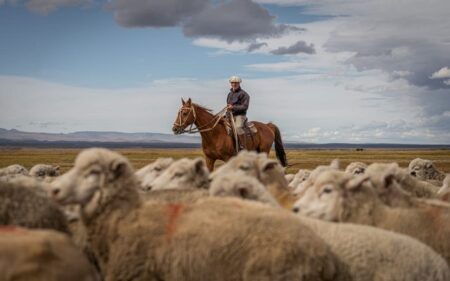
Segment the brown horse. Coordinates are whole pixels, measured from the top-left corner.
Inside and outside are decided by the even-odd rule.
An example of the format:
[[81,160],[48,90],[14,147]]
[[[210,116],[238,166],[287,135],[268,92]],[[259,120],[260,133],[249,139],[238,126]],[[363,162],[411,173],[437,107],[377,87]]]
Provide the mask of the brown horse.
[[[207,167],[211,172],[214,168],[214,164],[216,160],[221,160],[226,161],[236,154],[235,142],[233,137],[228,134],[225,118],[221,114],[213,115],[210,110],[194,103],[193,104],[190,98],[185,102],[182,98],[182,105],[178,112],[177,116],[172,129],[175,134],[181,134],[185,132],[192,132],[192,130],[185,131],[187,127],[196,125],[196,132],[201,133],[202,143],[202,147],[206,160]],[[271,123],[265,124],[258,122],[253,122],[258,131],[254,137],[248,137],[244,147],[249,150],[254,150],[258,152],[266,152],[268,155],[275,140],[275,148],[277,157],[283,166],[287,165],[286,156],[283,145],[280,132],[277,126]]]

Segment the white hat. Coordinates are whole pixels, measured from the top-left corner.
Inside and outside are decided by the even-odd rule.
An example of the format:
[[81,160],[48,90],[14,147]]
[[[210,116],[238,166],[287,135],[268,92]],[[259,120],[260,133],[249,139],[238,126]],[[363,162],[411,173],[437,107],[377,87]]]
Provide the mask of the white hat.
[[236,76],[232,76],[229,78],[229,82],[231,83],[234,82],[241,83],[242,81],[242,79],[240,77]]

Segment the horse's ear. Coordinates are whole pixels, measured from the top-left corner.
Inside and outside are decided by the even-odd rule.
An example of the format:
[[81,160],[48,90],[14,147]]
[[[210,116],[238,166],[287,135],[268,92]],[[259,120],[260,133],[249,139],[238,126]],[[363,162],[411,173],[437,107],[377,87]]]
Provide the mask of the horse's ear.
[[192,105],[191,104],[191,98],[189,98],[186,103],[187,103],[188,106]]
[[183,105],[185,105],[185,102],[183,98],[181,98],[182,104]]

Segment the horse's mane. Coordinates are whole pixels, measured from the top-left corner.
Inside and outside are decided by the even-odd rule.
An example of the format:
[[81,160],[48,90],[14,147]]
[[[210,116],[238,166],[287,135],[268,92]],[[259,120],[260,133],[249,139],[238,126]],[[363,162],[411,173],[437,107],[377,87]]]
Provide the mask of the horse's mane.
[[213,111],[210,109],[201,105],[194,103],[192,103],[195,107],[201,110],[203,110],[213,114]]

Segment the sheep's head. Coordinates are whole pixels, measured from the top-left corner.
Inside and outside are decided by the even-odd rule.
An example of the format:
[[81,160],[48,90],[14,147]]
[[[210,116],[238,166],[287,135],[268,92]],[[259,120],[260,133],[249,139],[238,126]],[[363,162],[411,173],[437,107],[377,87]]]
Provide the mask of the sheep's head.
[[355,175],[364,174],[365,170],[366,170],[367,166],[365,163],[359,162],[352,162],[346,167],[345,172],[348,173]]
[[212,173],[211,173],[210,177],[212,180],[217,176],[226,173],[240,171],[245,174],[259,179],[259,170],[257,160],[258,162],[258,154],[255,152],[243,150],[237,156],[233,157],[223,165],[221,166]]
[[279,205],[270,193],[266,190],[265,186],[260,183],[256,178],[246,175],[240,171],[225,173],[217,176],[211,183],[210,189],[209,191],[211,196],[237,197],[245,200],[249,200],[258,201],[262,203],[268,204],[275,207],[279,207]]
[[411,175],[416,177],[420,180],[425,180],[432,179],[434,174],[437,172],[434,166],[432,161],[419,158],[413,159],[410,163],[408,168]]
[[317,166],[314,170],[310,171],[306,177],[306,179],[295,186],[293,193],[296,195],[302,196],[303,193],[309,188],[314,185],[314,183],[318,176],[322,173],[328,171],[334,171],[339,169],[339,160],[335,159],[334,158],[329,165],[321,165]]
[[365,173],[369,180],[372,186],[380,198],[383,202],[390,206],[411,206],[411,198],[409,194],[402,187],[401,183],[405,177],[411,177],[403,169],[399,167],[397,163],[374,163],[369,165]]
[[183,158],[173,163],[156,179],[152,183],[150,187],[151,190],[172,189],[202,188],[207,189],[209,186],[209,171],[206,166],[204,160],[201,158],[191,159]]
[[320,174],[316,179],[313,186],[306,190],[305,194],[294,204],[293,211],[299,214],[319,219],[330,221],[340,221],[343,215],[346,211],[345,206],[345,201],[351,199],[363,185],[363,183],[368,179],[364,176],[354,177],[344,172],[332,170],[328,170]]
[[139,182],[142,189],[142,190],[146,191],[150,191],[151,190],[153,181],[158,177],[173,163],[174,163],[174,159],[172,158],[158,158],[157,160],[150,164],[144,167],[137,171],[136,172],[135,174]]
[[311,171],[307,169],[299,169],[299,170],[295,175],[293,180],[289,183],[289,187],[294,190],[303,182],[307,180],[311,173]]
[[74,167],[69,171],[63,175],[55,179],[51,184],[50,196],[59,203],[64,205],[73,204],[78,204],[84,206],[102,197],[103,202],[107,201],[122,190],[122,188],[136,188],[131,186],[134,182],[133,170],[127,159],[123,156],[115,152],[106,149],[98,148],[92,148],[82,151],[76,158]]

